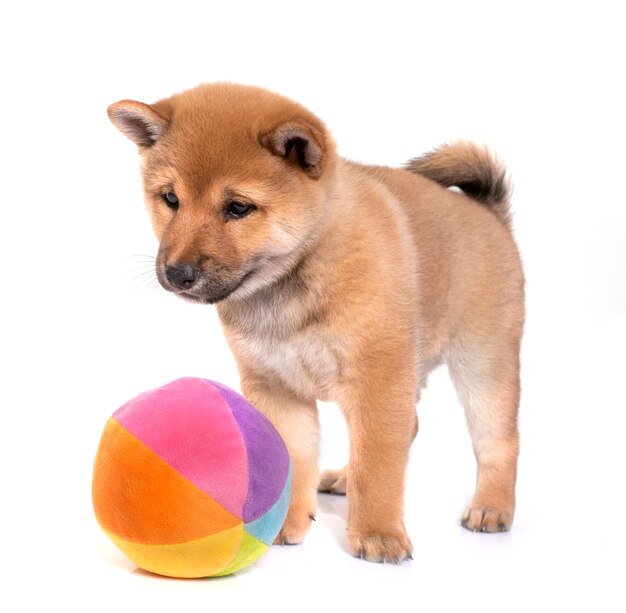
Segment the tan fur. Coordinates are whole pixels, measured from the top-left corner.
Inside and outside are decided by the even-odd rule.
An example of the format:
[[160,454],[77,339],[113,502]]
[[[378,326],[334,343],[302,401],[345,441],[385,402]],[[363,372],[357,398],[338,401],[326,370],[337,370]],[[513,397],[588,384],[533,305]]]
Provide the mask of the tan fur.
[[[415,404],[430,369],[446,362],[464,408],[478,464],[476,493],[461,521],[469,529],[491,532],[508,529],[512,523],[518,446],[519,348],[524,316],[522,270],[509,227],[503,170],[486,152],[464,142],[410,162],[409,170],[362,166],[339,158],[329,133],[320,120],[298,104],[265,90],[228,84],[203,85],[150,106],[131,101],[116,102],[108,111],[113,122],[140,147],[146,203],[160,244],[156,273],[164,287],[192,301],[216,302],[221,322],[239,367],[243,394],[273,421],[290,450],[295,470],[291,506],[277,542],[300,543],[316,510],[316,489],[348,494],[348,542],[351,553],[369,560],[398,562],[411,556],[412,547],[403,524],[404,480],[409,448],[417,430]],[[316,400],[336,400],[346,417],[350,435],[349,467],[317,475],[319,429]],[[173,286],[166,267],[185,264],[200,271],[191,290]],[[227,211],[232,201],[256,206],[248,215],[234,220]],[[177,211],[168,209],[161,195],[174,192],[180,203]],[[442,187],[463,184],[476,200]]]

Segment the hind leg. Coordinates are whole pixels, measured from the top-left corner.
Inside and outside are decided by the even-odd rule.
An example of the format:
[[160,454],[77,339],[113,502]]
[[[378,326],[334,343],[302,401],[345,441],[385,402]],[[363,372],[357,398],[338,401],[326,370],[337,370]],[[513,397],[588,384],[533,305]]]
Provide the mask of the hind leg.
[[336,470],[332,469],[326,470],[321,475],[318,487],[318,491],[321,492],[339,495],[345,495],[347,490],[347,478],[348,466],[344,466],[343,468]]
[[471,531],[498,532],[510,529],[515,509],[515,489],[519,443],[517,420],[519,400],[519,343],[509,343],[481,345],[464,342],[453,350],[449,362],[449,369],[459,397],[464,407],[468,426],[477,463],[477,477],[475,493],[461,520],[463,526]]

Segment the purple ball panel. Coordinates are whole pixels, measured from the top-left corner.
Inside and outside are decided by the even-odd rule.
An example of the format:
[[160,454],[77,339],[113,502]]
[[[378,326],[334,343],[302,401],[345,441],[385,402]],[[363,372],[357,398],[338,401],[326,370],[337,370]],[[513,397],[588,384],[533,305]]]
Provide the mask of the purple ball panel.
[[274,506],[281,494],[288,476],[290,462],[287,450],[282,439],[270,421],[239,394],[221,384],[211,381],[231,408],[233,415],[239,426],[248,456],[249,487],[247,500],[244,505],[243,519],[246,524],[257,519]]

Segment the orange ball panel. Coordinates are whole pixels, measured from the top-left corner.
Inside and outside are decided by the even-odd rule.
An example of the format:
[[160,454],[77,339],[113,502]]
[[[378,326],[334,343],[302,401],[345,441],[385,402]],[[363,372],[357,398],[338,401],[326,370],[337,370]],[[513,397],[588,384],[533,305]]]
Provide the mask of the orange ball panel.
[[175,544],[202,538],[242,524],[242,520],[227,511],[205,493],[198,489],[125,429],[111,417],[105,427],[95,461],[92,495],[96,517],[105,530],[129,541],[147,544]]

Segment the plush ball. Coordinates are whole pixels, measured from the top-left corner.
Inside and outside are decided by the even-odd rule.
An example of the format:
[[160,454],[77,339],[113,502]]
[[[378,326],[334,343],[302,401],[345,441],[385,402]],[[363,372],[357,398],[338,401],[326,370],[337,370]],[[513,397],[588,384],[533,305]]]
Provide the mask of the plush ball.
[[271,423],[239,394],[220,384],[197,378],[183,378],[138,396],[118,409],[106,423],[95,460],[92,493],[96,517],[103,530],[128,557],[143,569],[166,576],[188,578],[231,574],[254,561],[267,551],[281,527],[288,508],[291,480],[291,463],[284,443]]

